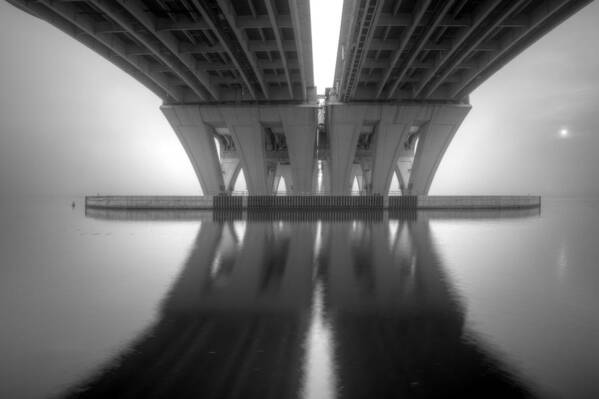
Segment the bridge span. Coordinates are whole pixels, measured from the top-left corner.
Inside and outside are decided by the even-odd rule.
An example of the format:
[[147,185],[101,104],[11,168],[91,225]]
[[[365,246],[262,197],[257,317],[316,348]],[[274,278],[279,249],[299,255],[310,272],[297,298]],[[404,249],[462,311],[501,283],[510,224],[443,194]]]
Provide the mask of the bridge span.
[[14,5],[54,25],[134,77],[163,100],[162,111],[177,134],[190,159],[205,195],[231,192],[242,169],[251,194],[273,194],[282,178],[290,194],[314,193],[349,194],[355,181],[364,194],[386,194],[396,174],[403,194],[426,195],[445,151],[470,108],[468,94],[523,50],[591,1],[587,0],[344,0],[334,82],[322,101],[318,101],[314,84],[309,0],[7,0]]

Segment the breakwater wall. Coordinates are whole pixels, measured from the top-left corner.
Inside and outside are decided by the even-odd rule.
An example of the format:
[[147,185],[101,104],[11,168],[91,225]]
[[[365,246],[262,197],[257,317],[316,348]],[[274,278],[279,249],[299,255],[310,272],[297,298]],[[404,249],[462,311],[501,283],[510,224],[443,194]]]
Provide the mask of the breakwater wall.
[[297,210],[320,210],[324,209],[335,210],[386,209],[392,210],[399,209],[508,209],[541,207],[541,196],[386,196],[374,195],[352,196],[309,195],[269,196],[222,196],[86,196],[85,203],[87,208],[110,209],[195,210],[221,210],[225,209],[270,210],[276,209]]

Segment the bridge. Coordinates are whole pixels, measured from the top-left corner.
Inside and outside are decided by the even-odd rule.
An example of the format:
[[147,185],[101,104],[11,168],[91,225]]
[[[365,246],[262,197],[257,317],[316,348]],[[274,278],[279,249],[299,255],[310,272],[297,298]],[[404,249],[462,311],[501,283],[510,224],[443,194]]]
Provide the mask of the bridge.
[[398,179],[402,194],[417,195],[427,194],[439,164],[454,135],[471,108],[468,95],[486,79],[537,40],[591,1],[583,0],[344,0],[334,82],[319,102],[314,84],[309,0],[7,0],[14,5],[54,25],[131,75],[163,100],[162,110],[185,148],[205,196],[231,192],[242,169],[250,194],[273,194],[283,178],[289,193],[348,194],[356,183],[363,194],[387,194],[394,174]]

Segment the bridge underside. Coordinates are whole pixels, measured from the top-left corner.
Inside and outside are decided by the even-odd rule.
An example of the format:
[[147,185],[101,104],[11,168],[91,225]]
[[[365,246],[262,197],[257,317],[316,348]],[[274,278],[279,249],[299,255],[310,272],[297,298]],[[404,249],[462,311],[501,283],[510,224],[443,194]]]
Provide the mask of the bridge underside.
[[341,101],[381,101],[414,100],[461,101],[485,80],[526,48],[592,0],[559,0],[547,1],[523,0],[345,0],[335,73],[334,94]]
[[314,94],[309,3],[305,0],[251,0],[247,1],[213,0],[76,0],[63,1],[43,0],[36,1],[7,0],[12,4],[50,23],[89,47],[134,77],[167,103],[203,103],[279,101],[288,102],[305,102]]

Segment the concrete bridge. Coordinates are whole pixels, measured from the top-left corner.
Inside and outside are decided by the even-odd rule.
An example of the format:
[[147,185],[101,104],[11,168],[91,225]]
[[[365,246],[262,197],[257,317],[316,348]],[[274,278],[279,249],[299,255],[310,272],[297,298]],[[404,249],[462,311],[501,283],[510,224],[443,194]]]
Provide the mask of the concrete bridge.
[[282,178],[291,194],[312,193],[348,194],[355,183],[364,194],[386,194],[395,173],[403,194],[426,195],[445,151],[470,108],[468,96],[477,86],[539,38],[587,4],[591,0],[344,0],[334,84],[318,102],[313,75],[309,0],[36,0],[7,0],[14,5],[58,27],[131,75],[163,99],[162,110],[177,134],[190,159],[205,195],[231,192],[242,168],[250,194],[272,194]]

